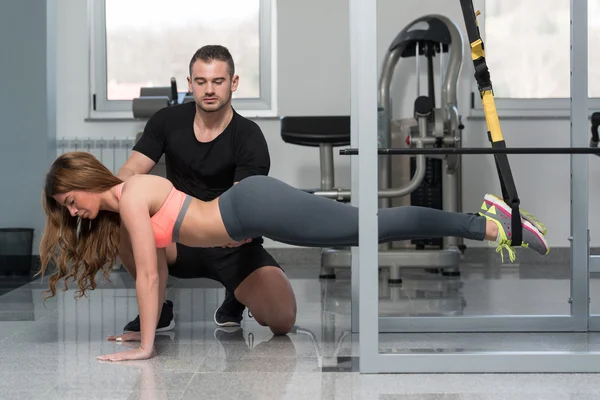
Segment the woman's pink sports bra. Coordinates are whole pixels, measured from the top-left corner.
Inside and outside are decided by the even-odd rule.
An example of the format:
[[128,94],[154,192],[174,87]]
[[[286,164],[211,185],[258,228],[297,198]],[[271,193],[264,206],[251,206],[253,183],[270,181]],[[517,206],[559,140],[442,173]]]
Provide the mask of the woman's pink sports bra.
[[[173,187],[164,203],[158,211],[150,218],[152,224],[155,241],[157,248],[164,248],[176,240],[176,237],[174,238],[173,232],[181,209],[186,199],[187,195]],[[119,184],[117,190],[117,197],[120,201],[121,193],[124,182]]]

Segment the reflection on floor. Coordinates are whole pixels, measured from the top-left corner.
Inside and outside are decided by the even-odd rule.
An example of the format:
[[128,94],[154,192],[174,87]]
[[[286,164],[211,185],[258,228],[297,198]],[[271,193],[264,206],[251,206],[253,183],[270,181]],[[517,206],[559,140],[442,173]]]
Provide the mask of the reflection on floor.
[[[364,399],[378,398],[393,399],[600,399],[600,375],[565,374],[487,375],[362,375],[358,373],[358,337],[350,332],[350,283],[348,270],[339,270],[336,280],[317,280],[318,265],[285,265],[299,303],[297,325],[288,336],[276,337],[245,314],[243,328],[217,328],[212,321],[214,310],[223,301],[224,290],[213,282],[202,279],[183,281],[171,278],[168,297],[175,305],[176,329],[157,336],[158,357],[149,361],[121,363],[100,363],[94,357],[125,347],[105,340],[108,335],[119,332],[126,323],[138,314],[133,281],[120,270],[111,275],[112,284],[103,283],[86,298],[74,300],[72,290],[44,303],[40,300],[45,286],[39,281],[27,282],[13,278],[0,279],[1,288],[6,290],[0,297],[0,399],[215,399],[230,398],[261,399]],[[570,268],[563,264],[495,266],[471,263],[463,266],[461,277],[447,277],[418,270],[404,270],[402,285],[386,285],[386,270],[381,271],[380,302],[382,315],[440,316],[522,314],[568,314]],[[380,351],[419,352],[507,350],[571,350],[600,349],[600,334],[561,333],[461,334],[380,334]],[[600,281],[592,284],[591,293],[599,293]],[[600,301],[592,297],[592,309],[600,309]]]

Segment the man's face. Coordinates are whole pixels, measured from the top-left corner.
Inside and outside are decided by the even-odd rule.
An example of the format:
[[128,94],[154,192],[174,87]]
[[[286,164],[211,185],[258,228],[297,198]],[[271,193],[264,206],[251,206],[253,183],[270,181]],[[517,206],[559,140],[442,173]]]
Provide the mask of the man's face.
[[206,112],[215,112],[229,104],[233,93],[237,88],[239,77],[235,74],[231,80],[228,70],[228,66],[227,62],[215,60],[208,63],[198,59],[193,65],[192,70],[192,75],[188,79],[189,91],[192,93],[196,103],[200,109]]

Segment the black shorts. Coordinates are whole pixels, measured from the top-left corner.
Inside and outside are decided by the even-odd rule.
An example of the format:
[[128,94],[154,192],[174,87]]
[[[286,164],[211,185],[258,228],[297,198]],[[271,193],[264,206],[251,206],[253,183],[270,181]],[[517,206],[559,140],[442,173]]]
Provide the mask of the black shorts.
[[177,243],[177,257],[175,263],[169,266],[169,274],[180,279],[206,278],[218,281],[230,291],[234,291],[243,280],[254,271],[265,266],[274,266],[282,269],[272,256],[262,246],[262,239],[256,239],[251,242],[235,248],[192,248]]

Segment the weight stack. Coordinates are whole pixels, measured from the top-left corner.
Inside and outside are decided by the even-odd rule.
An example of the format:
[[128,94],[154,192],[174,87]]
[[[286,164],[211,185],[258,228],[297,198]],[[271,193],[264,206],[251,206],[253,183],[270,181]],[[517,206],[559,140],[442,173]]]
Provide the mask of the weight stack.
[[[421,184],[416,190],[411,193],[411,205],[416,206],[426,207],[443,210],[442,173],[442,160],[426,158],[426,169],[424,178]],[[433,238],[431,239],[420,239],[412,240],[411,243],[419,249],[426,247],[436,247],[442,249],[443,245],[443,238]],[[416,159],[411,157],[410,164],[411,178],[414,176],[416,168]]]

